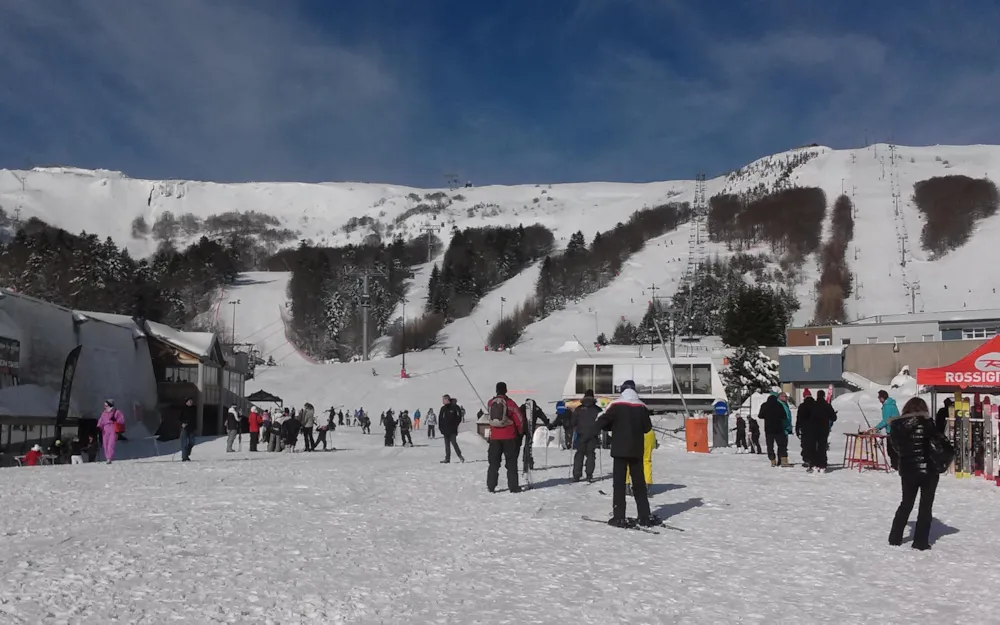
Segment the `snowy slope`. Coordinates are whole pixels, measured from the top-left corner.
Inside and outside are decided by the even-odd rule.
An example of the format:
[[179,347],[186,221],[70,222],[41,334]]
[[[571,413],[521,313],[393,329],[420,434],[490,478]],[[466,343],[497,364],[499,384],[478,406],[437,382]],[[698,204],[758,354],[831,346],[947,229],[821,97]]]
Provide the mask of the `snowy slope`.
[[[333,245],[360,241],[372,231],[364,226],[348,233],[343,228],[350,218],[369,218],[394,227],[393,234],[416,237],[425,226],[442,226],[440,233],[446,244],[451,227],[542,223],[553,230],[561,247],[578,228],[590,239],[596,232],[610,229],[638,209],[671,201],[693,201],[694,182],[680,181],[639,184],[601,183],[478,187],[444,190],[450,203],[437,215],[419,214],[400,219],[419,202],[407,196],[414,193],[425,203],[425,195],[439,191],[370,183],[267,183],[219,184],[206,182],[135,180],[117,172],[42,167],[31,171],[0,170],[0,205],[12,214],[18,208],[23,219],[34,215],[72,231],[86,230],[111,236],[140,256],[152,252],[155,241],[131,239],[130,221],[141,214],[151,223],[164,211],[203,217],[228,211],[259,211],[276,217],[306,240]],[[910,301],[904,283],[919,281],[921,288],[915,308],[927,311],[1000,307],[1000,299],[989,276],[967,268],[994,266],[1000,259],[1000,247],[991,244],[1000,232],[1000,215],[983,221],[967,245],[933,262],[918,248],[922,218],[909,201],[914,183],[938,175],[1000,176],[1000,146],[897,147],[895,162],[884,143],[860,149],[840,150],[818,147],[789,151],[753,162],[730,177],[723,176],[707,181],[708,194],[745,191],[779,181],[784,161],[807,152],[815,157],[792,170],[788,183],[823,188],[831,205],[842,190],[853,196],[857,209],[855,236],[847,257],[860,288],[847,304],[850,318],[909,311]],[[642,272],[624,271],[620,282],[574,306],[558,319],[581,318],[570,325],[580,331],[593,325],[582,320],[592,310],[598,310],[597,328],[608,333],[622,313],[636,321],[642,315],[648,296],[641,291],[652,282],[666,286],[657,296],[670,296],[687,257],[685,225],[659,253],[643,251]],[[812,257],[805,264],[797,291],[802,306],[794,321],[799,325],[812,319],[817,263]],[[420,267],[413,282],[407,317],[425,296],[429,267]],[[469,322],[446,330],[450,341],[463,344],[479,335]],[[497,302],[484,302],[474,321],[481,327],[499,312],[498,298],[507,295],[497,295]],[[909,261],[905,270],[900,267],[897,234],[909,236]],[[506,291],[521,300],[531,288],[527,275]],[[893,192],[902,196],[901,217],[894,216]],[[725,250],[719,246],[707,246],[709,255]],[[552,342],[562,344],[571,332],[565,332]],[[531,329],[528,340],[544,331]]]
[[771,469],[765,457],[727,453],[686,454],[676,440],[654,452],[651,509],[684,532],[664,530],[657,536],[580,521],[581,514],[602,519],[610,514],[610,459],[602,454],[595,484],[571,484],[567,474],[570,452],[536,449],[535,489],[519,495],[485,492],[485,446],[463,433],[459,442],[469,463],[442,465],[441,439],[428,441],[423,431],[414,432],[415,448],[382,448],[379,427],[369,437],[342,427],[331,437],[337,452],[301,454],[225,453],[221,439],[198,444],[191,463],[172,462],[168,457],[100,464],[4,470],[6,514],[0,517],[0,623],[351,623],[548,624],[669,623],[989,623],[1000,608],[996,568],[1000,548],[991,538],[1000,522],[997,488],[978,480],[942,479],[935,502],[931,552],[886,545],[889,524],[899,497],[899,478],[890,475],[841,471],[814,477],[798,469]]

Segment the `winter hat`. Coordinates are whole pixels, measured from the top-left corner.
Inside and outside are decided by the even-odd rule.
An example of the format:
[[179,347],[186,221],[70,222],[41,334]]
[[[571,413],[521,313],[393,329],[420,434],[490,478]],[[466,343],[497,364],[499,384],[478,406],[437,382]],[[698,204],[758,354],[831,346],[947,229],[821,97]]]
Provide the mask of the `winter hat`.
[[594,398],[594,391],[591,389],[587,389],[585,393],[584,392],[584,397],[587,397]]
[[805,389],[803,392],[803,396],[804,398],[809,397],[813,396],[812,395],[811,391],[809,389]]
[[496,387],[496,395],[506,395],[508,391],[506,383],[501,381],[502,382],[497,382]]
[[42,447],[38,444],[35,444],[32,448],[32,450],[36,452],[40,452],[42,451]]
[[623,391],[627,389],[636,390],[636,385],[634,381],[630,379],[623,382],[621,386],[621,390]]
[[115,403],[113,399],[106,399],[105,404],[112,408],[115,406]]

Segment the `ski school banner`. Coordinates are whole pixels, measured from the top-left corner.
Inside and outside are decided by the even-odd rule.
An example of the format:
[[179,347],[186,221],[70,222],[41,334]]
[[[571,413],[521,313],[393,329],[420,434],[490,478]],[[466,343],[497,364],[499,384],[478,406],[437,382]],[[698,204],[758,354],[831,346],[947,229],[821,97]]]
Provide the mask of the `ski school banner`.
[[962,388],[973,387],[1000,387],[1000,336],[997,336],[977,348],[960,360],[953,364],[941,367],[921,369],[917,370],[917,384],[924,386],[949,386]]

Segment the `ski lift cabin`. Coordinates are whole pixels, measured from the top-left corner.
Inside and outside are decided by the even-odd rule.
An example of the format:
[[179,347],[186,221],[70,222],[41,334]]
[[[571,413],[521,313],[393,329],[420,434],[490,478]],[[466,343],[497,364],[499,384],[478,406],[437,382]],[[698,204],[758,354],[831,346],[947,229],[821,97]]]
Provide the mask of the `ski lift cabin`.
[[576,360],[565,385],[562,399],[567,402],[580,399],[588,389],[592,389],[596,396],[613,398],[620,395],[622,383],[630,379],[635,382],[637,391],[645,404],[654,412],[684,412],[684,402],[692,413],[712,410],[716,400],[725,398],[725,388],[721,378],[719,368],[714,359],[708,356],[673,357],[673,372],[667,358],[585,358]]

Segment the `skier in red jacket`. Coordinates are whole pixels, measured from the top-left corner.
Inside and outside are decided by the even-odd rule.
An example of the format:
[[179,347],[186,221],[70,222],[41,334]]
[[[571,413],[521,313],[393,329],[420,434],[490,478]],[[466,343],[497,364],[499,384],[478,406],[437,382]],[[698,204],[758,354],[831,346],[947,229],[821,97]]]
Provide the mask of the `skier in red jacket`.
[[507,474],[508,488],[512,494],[521,492],[518,480],[517,458],[518,454],[518,440],[523,431],[523,418],[517,404],[507,396],[507,386],[503,381],[496,384],[496,396],[488,402],[488,410],[490,421],[490,439],[488,453],[488,462],[487,485],[489,492],[494,493],[498,482],[500,462],[504,460]]
[[250,451],[254,452],[258,451],[258,445],[260,433],[260,429],[263,424],[263,417],[258,411],[257,407],[252,407],[250,413],[248,420],[249,433],[250,437]]

